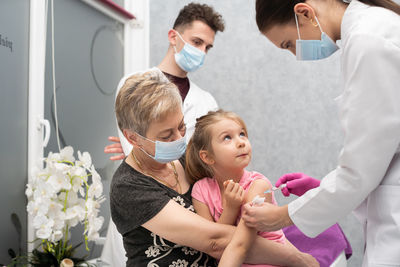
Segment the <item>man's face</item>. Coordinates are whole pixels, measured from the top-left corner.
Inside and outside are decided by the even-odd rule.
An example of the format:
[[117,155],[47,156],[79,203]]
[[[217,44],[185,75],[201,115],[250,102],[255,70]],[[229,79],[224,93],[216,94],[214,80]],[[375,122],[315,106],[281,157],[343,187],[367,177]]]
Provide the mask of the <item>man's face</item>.
[[[213,46],[215,36],[215,32],[205,23],[201,21],[192,21],[191,25],[187,26],[181,31],[178,29],[179,32],[184,41],[204,52],[207,53]],[[173,38],[174,43],[171,42],[172,45],[176,45],[176,48],[178,52],[182,49],[185,43],[179,37],[175,32],[175,38]]]

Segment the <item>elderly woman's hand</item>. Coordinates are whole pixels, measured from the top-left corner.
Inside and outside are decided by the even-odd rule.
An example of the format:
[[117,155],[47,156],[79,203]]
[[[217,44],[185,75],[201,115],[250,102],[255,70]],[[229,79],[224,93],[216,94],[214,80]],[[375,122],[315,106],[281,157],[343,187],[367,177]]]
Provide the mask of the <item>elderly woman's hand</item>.
[[245,222],[247,226],[254,228],[260,231],[265,231],[269,232],[278,230],[282,228],[293,224],[293,223],[288,214],[288,209],[287,205],[282,207],[277,206],[269,203],[264,203],[260,205],[253,205],[250,203],[245,204],[243,207],[243,212],[242,217]]

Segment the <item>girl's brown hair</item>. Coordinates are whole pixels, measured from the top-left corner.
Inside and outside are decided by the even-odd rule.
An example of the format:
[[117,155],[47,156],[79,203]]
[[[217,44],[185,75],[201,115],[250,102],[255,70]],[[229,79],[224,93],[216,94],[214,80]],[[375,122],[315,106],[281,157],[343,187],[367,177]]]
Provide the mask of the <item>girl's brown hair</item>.
[[207,151],[211,156],[213,155],[212,142],[212,135],[211,131],[213,124],[225,119],[229,119],[237,123],[242,126],[246,135],[247,135],[247,129],[245,124],[243,120],[236,114],[232,112],[226,111],[220,109],[216,111],[211,111],[207,114],[197,119],[194,132],[188,144],[186,151],[186,164],[185,168],[186,176],[191,183],[193,183],[205,177],[213,177],[214,175],[212,168],[204,162],[200,157],[200,152],[203,150]]
[[[256,0],[255,8],[256,10],[256,21],[259,31],[263,33],[272,27],[278,25],[283,25],[288,23],[293,20],[294,24],[294,6],[299,3],[304,3],[306,0]],[[394,2],[390,0],[358,0],[366,5],[381,7],[391,10],[400,15],[400,6]],[[341,2],[343,0],[335,0]]]

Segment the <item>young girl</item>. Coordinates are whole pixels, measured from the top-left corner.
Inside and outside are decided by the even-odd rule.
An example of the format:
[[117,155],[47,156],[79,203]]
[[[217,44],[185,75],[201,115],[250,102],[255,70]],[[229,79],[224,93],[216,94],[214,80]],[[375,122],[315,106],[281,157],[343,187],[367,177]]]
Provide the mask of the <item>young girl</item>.
[[[197,120],[194,133],[188,145],[186,153],[186,167],[187,177],[195,183],[192,190],[193,206],[198,214],[209,220],[225,224],[238,225],[232,240],[225,250],[218,266],[248,266],[242,264],[257,234],[256,229],[247,227],[240,218],[241,205],[253,200],[257,196],[265,197],[265,201],[276,204],[272,193],[263,194],[272,186],[269,180],[261,174],[256,172],[250,172],[245,170],[251,159],[252,148],[248,138],[246,126],[242,119],[234,113],[220,110],[211,112]],[[260,232],[259,235],[283,244],[290,249],[296,249],[285,238],[283,231],[279,230],[274,232]]]

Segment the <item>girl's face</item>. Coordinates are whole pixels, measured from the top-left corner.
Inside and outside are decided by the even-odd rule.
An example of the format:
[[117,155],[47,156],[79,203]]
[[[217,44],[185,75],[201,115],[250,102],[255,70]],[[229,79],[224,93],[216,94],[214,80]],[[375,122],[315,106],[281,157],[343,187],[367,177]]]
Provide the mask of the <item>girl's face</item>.
[[252,148],[244,129],[239,123],[230,119],[224,119],[214,124],[211,130],[212,137],[211,146],[212,144],[213,153],[211,162],[213,162],[212,166],[217,173],[225,170],[229,171],[242,170],[250,163]]

